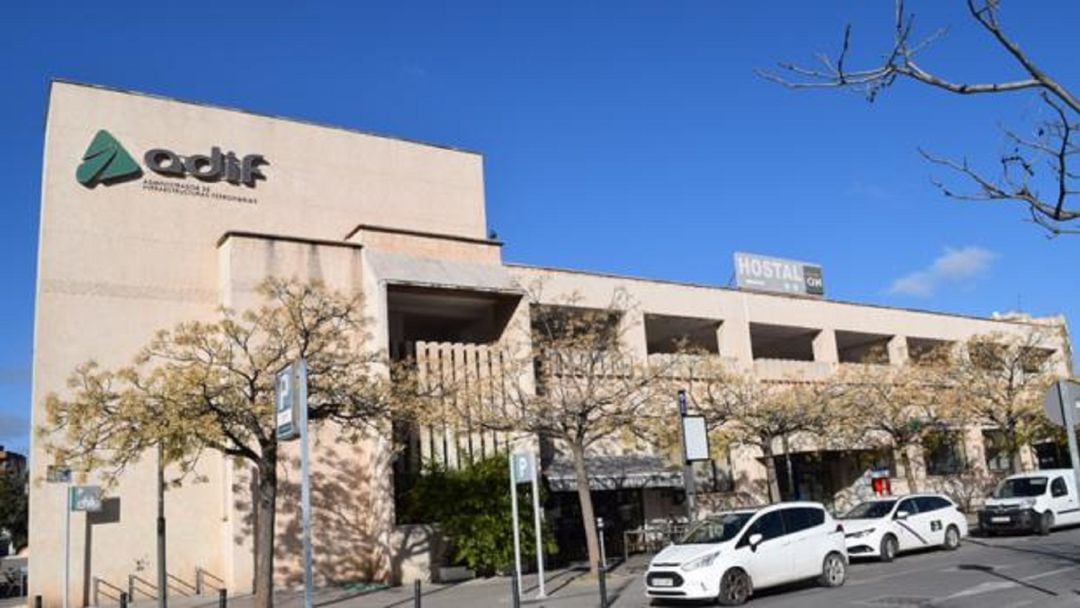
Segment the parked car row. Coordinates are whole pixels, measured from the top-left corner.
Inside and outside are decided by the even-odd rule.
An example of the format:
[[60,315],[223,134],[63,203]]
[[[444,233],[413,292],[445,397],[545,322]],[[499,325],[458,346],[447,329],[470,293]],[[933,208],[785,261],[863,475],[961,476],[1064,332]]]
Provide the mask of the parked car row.
[[[723,606],[746,603],[756,590],[802,580],[816,579],[824,587],[838,587],[845,583],[850,558],[869,558],[889,562],[905,551],[936,547],[954,551],[968,534],[967,517],[950,498],[933,492],[881,498],[863,502],[836,519],[818,502],[786,502],[758,508],[739,509],[714,515],[694,525],[682,539],[666,547],[652,559],[645,577],[646,596],[658,600],[714,600]],[[981,529],[989,534],[1004,530],[1027,530],[1044,535],[1056,526],[1080,523],[1080,507],[1072,471],[1053,469],[1011,476],[1000,482],[978,516]]]

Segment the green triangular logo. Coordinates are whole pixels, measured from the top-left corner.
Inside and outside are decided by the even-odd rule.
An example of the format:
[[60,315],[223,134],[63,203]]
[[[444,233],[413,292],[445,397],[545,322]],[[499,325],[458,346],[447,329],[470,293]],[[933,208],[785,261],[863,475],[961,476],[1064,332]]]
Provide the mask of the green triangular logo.
[[83,156],[82,162],[76,170],[76,179],[84,186],[93,187],[100,183],[111,183],[137,177],[142,173],[141,168],[118,141],[107,131],[103,129],[97,132]]

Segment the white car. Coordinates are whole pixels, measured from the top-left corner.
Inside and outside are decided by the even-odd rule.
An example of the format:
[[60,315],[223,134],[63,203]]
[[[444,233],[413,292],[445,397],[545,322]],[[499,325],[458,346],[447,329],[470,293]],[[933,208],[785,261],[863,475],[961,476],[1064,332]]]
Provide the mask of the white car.
[[1077,498],[1074,475],[1072,469],[1050,469],[1012,475],[1001,481],[978,515],[980,529],[989,535],[1001,531],[1029,531],[1044,535],[1049,533],[1053,527],[1080,523],[1080,503]]
[[848,555],[854,558],[871,557],[887,562],[891,561],[901,552],[928,547],[942,547],[950,551],[958,548],[962,538],[968,535],[967,519],[954,502],[944,495],[928,493],[876,499],[861,503],[839,518],[844,529]]
[[820,503],[791,502],[755,509],[731,511],[707,518],[691,528],[682,540],[665,548],[651,560],[645,579],[647,598],[673,600],[717,600],[722,606],[743,604],[756,590],[804,579],[817,578],[822,586],[839,587],[846,579],[847,561],[842,530]]

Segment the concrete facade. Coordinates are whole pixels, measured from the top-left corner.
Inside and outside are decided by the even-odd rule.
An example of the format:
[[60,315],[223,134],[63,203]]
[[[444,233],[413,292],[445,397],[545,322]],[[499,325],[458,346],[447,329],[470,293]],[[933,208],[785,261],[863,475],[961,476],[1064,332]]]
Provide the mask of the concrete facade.
[[[479,154],[238,111],[58,81],[51,86],[45,133],[34,351],[32,423],[42,425],[46,394],[65,391],[65,380],[79,363],[92,359],[107,367],[126,364],[154,332],[182,321],[213,318],[220,306],[242,309],[255,303],[254,287],[267,276],[317,279],[338,290],[363,293],[373,325],[372,348],[393,349],[409,317],[460,312],[456,333],[483,337],[462,341],[491,344],[509,341],[487,317],[527,319],[530,307],[522,295],[530,285],[543,284],[541,303],[577,293],[583,306],[606,307],[616,290],[625,290],[634,304],[626,311],[631,347],[641,358],[652,356],[645,328],[648,317],[707,320],[714,333],[717,354],[765,378],[813,377],[831,373],[842,359],[837,336],[868,334],[885,338],[890,364],[905,364],[910,340],[961,341],[975,334],[1031,332],[1038,323],[987,319],[502,263],[500,243],[487,238],[482,160]],[[430,535],[394,526],[391,437],[375,434],[358,446],[336,444],[332,428],[323,428],[314,447],[317,575],[322,582],[403,579],[405,553],[431,558]],[[212,583],[239,592],[250,589],[252,573],[248,471],[212,455],[199,465],[205,481],[168,491],[169,571],[180,580],[192,582],[200,570]],[[126,589],[131,576],[154,580],[154,458],[150,454],[111,491],[112,510],[101,516],[72,515],[70,595],[75,606],[91,603],[95,589]],[[58,606],[61,598],[65,490],[45,481],[47,438],[34,436],[31,448],[30,594],[43,594],[47,606]],[[238,155],[262,154],[267,162],[254,186],[157,175],[143,161],[144,152],[161,147],[183,155],[208,155],[214,146]],[[142,175],[123,182],[85,187],[74,178],[86,148],[100,128],[108,130],[143,168]],[[297,583],[295,519],[287,503],[295,471],[282,471],[278,581],[284,586]],[[754,356],[753,327],[776,337],[804,333],[809,355],[802,360]],[[1069,357],[1063,322],[1054,320],[1055,333],[1045,347]],[[764,470],[750,453],[735,460],[748,479],[761,479]]]

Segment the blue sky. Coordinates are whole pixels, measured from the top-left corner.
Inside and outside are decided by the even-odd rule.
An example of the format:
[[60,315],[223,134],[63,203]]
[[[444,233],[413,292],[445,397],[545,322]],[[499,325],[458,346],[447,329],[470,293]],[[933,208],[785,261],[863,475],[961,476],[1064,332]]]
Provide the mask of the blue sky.
[[[1018,308],[1036,314],[1080,315],[1074,263],[1080,253],[1080,237],[1045,238],[1016,206],[948,203],[930,183],[931,176],[948,177],[919,159],[918,146],[946,154],[966,154],[989,169],[1006,145],[997,125],[1025,127],[1045,114],[1032,94],[963,99],[901,82],[872,104],[850,92],[792,92],[753,76],[753,69],[837,49],[845,22],[855,23],[856,58],[883,53],[891,25],[891,0],[776,1],[771,2],[313,3],[274,2],[173,5],[23,2],[7,7],[0,25],[0,117],[0,172],[5,210],[0,245],[5,294],[0,305],[0,443],[23,449],[27,444],[42,128],[48,78],[62,77],[463,147],[484,152],[489,226],[506,242],[506,260],[719,284],[732,277],[732,251],[748,251],[820,262],[832,298],[983,315]],[[1018,73],[967,18],[960,1],[908,0],[923,27],[951,26],[949,35],[924,57],[925,65],[958,79],[1001,79]],[[1031,55],[1066,84],[1080,83],[1075,25],[1080,19],[1080,2],[1053,0],[1027,11],[1019,1],[1007,3],[1004,20]]]

